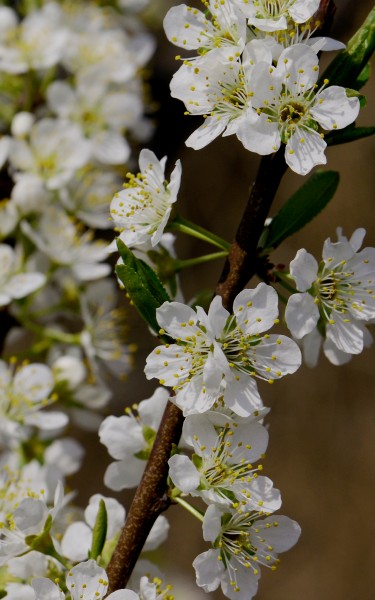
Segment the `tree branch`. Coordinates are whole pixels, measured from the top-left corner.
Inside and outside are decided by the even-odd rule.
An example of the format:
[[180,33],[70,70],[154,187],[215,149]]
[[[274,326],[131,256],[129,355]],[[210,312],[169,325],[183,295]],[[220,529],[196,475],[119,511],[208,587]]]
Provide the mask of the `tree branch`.
[[235,236],[235,240],[231,247],[222,273],[216,288],[216,294],[222,297],[224,307],[230,310],[235,296],[240,292],[255,273],[257,262],[257,246],[268,214],[281,180],[287,168],[284,157],[284,145],[274,155],[266,156],[262,158],[256,178],[251,189],[250,196]]
[[143,476],[134,498],[128,514],[127,519],[116,548],[107,569],[107,573],[109,580],[108,594],[114,591],[125,587],[141,552],[147,537],[157,517],[170,506],[171,501],[167,493],[168,462],[173,444],[178,444],[180,438],[183,421],[182,411],[174,404],[168,401],[152,451]]

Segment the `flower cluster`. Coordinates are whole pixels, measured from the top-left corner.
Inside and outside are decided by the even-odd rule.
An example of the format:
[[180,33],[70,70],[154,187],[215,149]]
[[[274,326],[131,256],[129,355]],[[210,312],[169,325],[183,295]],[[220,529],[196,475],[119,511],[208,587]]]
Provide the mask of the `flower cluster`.
[[328,81],[318,88],[319,64],[317,52],[323,49],[335,49],[343,46],[331,39],[310,37],[316,27],[313,20],[320,3],[316,0],[283,2],[228,0],[219,1],[204,2],[208,9],[206,13],[184,5],[171,8],[163,22],[167,37],[174,44],[186,50],[197,50],[197,56],[186,59],[171,81],[171,95],[185,103],[187,114],[204,116],[204,122],[186,141],[186,145],[196,149],[204,147],[218,136],[235,134],[247,149],[262,155],[272,154],[285,144],[285,159],[290,169],[304,176],[316,165],[326,163],[324,135],[330,131],[344,128],[355,120],[359,111],[359,98],[348,97],[344,88],[330,85]]
[[353,355],[361,353],[364,347],[371,344],[372,338],[365,325],[375,320],[375,248],[368,247],[360,250],[365,233],[365,229],[357,229],[349,241],[338,228],[338,242],[333,242],[327,238],[323,248],[323,260],[318,264],[314,257],[304,249],[299,250],[295,258],[290,264],[290,275],[294,279],[298,291],[289,298],[285,313],[286,322],[293,336],[302,341],[307,363],[314,367],[317,361],[320,347],[323,341],[324,353],[332,363],[337,365],[347,363]]

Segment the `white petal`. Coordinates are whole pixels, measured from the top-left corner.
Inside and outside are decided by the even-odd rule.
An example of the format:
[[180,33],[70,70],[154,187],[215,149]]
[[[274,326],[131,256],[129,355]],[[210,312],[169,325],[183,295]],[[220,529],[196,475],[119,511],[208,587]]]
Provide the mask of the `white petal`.
[[[266,541],[266,543],[272,546],[276,552],[284,552],[288,550],[296,544],[301,534],[301,529],[298,523],[283,515],[274,515],[256,523],[256,527],[260,529]],[[271,523],[271,527],[267,526]]]
[[62,555],[75,562],[79,562],[87,559],[89,550],[90,550],[92,542],[92,531],[90,527],[83,522],[75,522],[68,526],[61,542]]
[[64,600],[65,594],[59,589],[57,585],[53,583],[50,579],[42,578],[35,578],[32,582],[32,586],[35,592],[35,600]]
[[17,372],[14,378],[14,391],[15,393],[28,398],[33,402],[38,402],[48,397],[54,386],[54,379],[51,370],[46,366],[42,364],[31,364],[23,367]]
[[352,358],[352,354],[346,353],[339,350],[335,344],[329,339],[324,340],[323,348],[324,354],[329,361],[336,366],[340,366],[348,363]]
[[363,329],[349,313],[342,314],[337,311],[333,311],[331,314],[331,318],[333,322],[328,323],[326,327],[326,337],[332,341],[340,351],[352,354],[358,354],[362,352],[363,348]]
[[218,137],[225,129],[228,123],[228,117],[223,117],[212,116],[206,118],[203,124],[189,136],[185,143],[187,146],[197,150],[201,149]]
[[209,550],[198,555],[192,563],[196,573],[196,582],[198,586],[203,588],[205,592],[211,592],[217,589],[221,582],[222,576],[224,569],[222,562],[218,560],[218,550]]
[[354,122],[358,115],[360,108],[359,98],[354,97],[348,98],[346,94],[345,88],[337,86],[331,86],[318,93],[314,106],[309,110],[314,119],[326,130],[341,129]]
[[327,160],[324,153],[327,144],[317,132],[309,132],[305,130],[297,130],[288,141],[285,150],[285,160],[289,167],[295,172],[301,175],[306,175],[315,166],[321,164],[326,164]]
[[318,264],[314,257],[304,249],[299,249],[295,257],[290,264],[290,273],[296,283],[297,289],[302,292],[307,291],[311,286],[313,282],[317,279],[318,269]]
[[319,333],[318,329],[314,329],[311,333],[306,335],[302,340],[302,344],[304,361],[306,365],[312,368],[316,366],[318,362],[320,350],[322,343],[323,339],[321,334]]
[[274,122],[268,122],[268,116],[263,112],[255,122],[246,122],[242,121],[238,129],[236,134],[239,139],[247,150],[255,152],[261,155],[267,155],[273,153],[280,147],[281,141],[279,130],[278,123]]
[[214,29],[211,23],[200,10],[192,10],[183,4],[171,8],[166,15],[163,22],[164,29],[168,40],[174,44],[187,50],[196,49],[206,45],[207,41],[206,32],[210,33]]
[[111,463],[107,468],[104,478],[104,482],[106,486],[115,491],[131,488],[137,486],[142,476],[146,462],[133,457],[128,457],[126,461],[120,461]]
[[192,462],[187,456],[179,455],[174,455],[168,460],[169,468],[169,474],[175,486],[185,493],[190,493],[197,489],[200,483],[200,474]]
[[161,307],[156,310],[156,317],[159,324],[171,337],[183,339],[197,332],[196,321],[197,323],[197,314],[192,308],[184,304],[177,302],[164,302]]
[[285,318],[287,326],[295,338],[299,339],[303,337],[314,329],[319,319],[319,309],[312,296],[308,293],[296,294],[292,295],[289,299],[285,312]]
[[266,331],[273,325],[278,315],[278,299],[276,291],[270,286],[262,282],[254,290],[246,289],[239,293],[235,299],[233,305],[233,311],[236,317],[238,323],[242,331],[254,335]]
[[232,381],[228,382],[225,390],[224,399],[226,405],[234,412],[241,417],[246,417],[251,415],[254,411],[263,406],[261,398],[259,394],[255,380],[248,375],[236,374],[236,378]]

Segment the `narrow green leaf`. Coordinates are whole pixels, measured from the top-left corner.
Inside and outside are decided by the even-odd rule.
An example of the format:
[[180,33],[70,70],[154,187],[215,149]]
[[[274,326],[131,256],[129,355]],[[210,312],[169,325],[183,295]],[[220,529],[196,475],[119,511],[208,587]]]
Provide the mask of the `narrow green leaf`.
[[325,138],[327,145],[331,146],[345,143],[354,141],[375,134],[375,126],[365,127],[355,127],[355,125],[350,125],[344,129],[330,132]]
[[284,240],[302,228],[315,217],[326,206],[333,196],[337,188],[339,180],[339,175],[336,171],[315,172],[306,182],[283,206],[278,213],[272,220],[268,229],[268,233],[264,245],[265,249],[263,253],[275,248]]
[[99,504],[99,508],[93,530],[92,541],[91,549],[89,554],[92,559],[96,560],[101,553],[103,549],[106,540],[108,519],[107,516],[107,512],[105,503],[103,499],[101,499]]
[[371,74],[371,64],[367,63],[357,78],[355,85],[354,84],[354,89],[359,90],[367,83],[370,78]]
[[124,264],[116,266],[116,273],[124,285],[131,300],[142,317],[153,330],[158,333],[160,328],[156,320],[156,309],[160,307],[165,301],[169,301],[170,297],[154,271],[143,261],[137,258],[127,246],[118,238],[117,243],[119,252]]
[[359,90],[363,83],[363,72],[375,48],[375,8],[373,8],[362,25],[348,43],[347,47],[340,52],[329,65],[319,80],[321,85],[325,78],[329,80],[330,85],[339,85]]

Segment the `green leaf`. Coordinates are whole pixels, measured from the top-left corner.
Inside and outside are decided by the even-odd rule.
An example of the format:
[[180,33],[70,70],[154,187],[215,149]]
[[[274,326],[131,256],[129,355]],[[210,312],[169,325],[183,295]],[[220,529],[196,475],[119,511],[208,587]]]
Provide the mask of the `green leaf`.
[[137,258],[127,246],[118,238],[117,243],[118,249],[124,264],[116,266],[116,273],[124,285],[131,300],[146,323],[157,333],[159,333],[160,327],[157,322],[156,317],[156,309],[160,307],[165,301],[169,301],[170,297],[155,273],[145,262]]
[[365,127],[357,127],[353,124],[343,129],[330,132],[325,138],[327,145],[331,146],[349,142],[373,135],[375,132],[375,126]]
[[99,555],[101,554],[105,543],[107,532],[107,526],[108,522],[106,506],[104,500],[100,499],[99,508],[93,530],[92,541],[91,549],[89,553],[89,558],[96,560]]
[[367,83],[371,75],[371,64],[367,63],[357,78],[356,82],[354,86],[354,89],[359,90]]
[[268,230],[268,234],[265,241],[265,251],[261,254],[266,254],[270,249],[274,249],[284,240],[299,230],[312,220],[328,203],[333,196],[337,188],[339,180],[339,175],[336,171],[315,172],[307,181],[284,205],[270,223]]
[[324,79],[328,79],[330,85],[338,85],[359,90],[363,83],[363,76],[364,70],[375,48],[375,8],[373,8],[362,25],[348,43],[347,47],[340,52],[329,65],[323,74],[320,79],[319,86],[323,83]]

